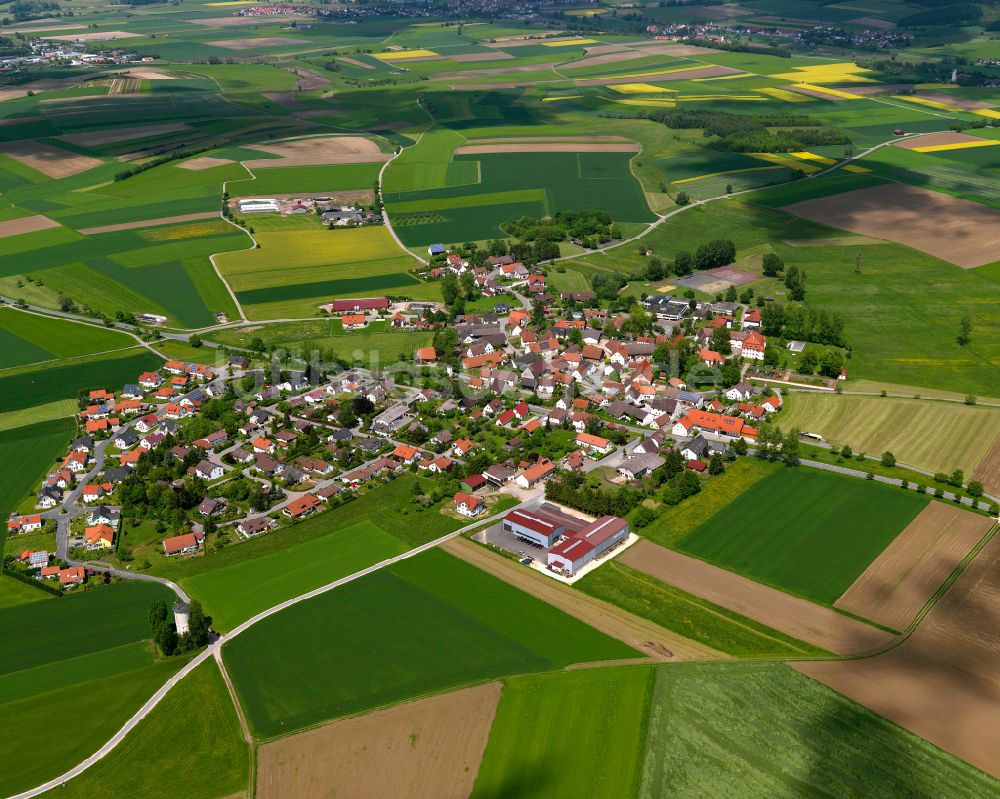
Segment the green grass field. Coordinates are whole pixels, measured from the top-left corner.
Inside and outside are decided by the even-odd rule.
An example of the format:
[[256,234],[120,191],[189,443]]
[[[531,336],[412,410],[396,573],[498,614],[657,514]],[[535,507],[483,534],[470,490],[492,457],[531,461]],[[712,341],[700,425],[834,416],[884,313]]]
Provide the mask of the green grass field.
[[[382,570],[272,616],[228,644],[223,651],[226,663],[254,730],[266,739],[331,718],[356,713],[409,698],[505,675],[552,670],[577,662],[609,660],[634,656],[634,650],[595,631],[559,611],[439,551],[431,551]],[[299,659],[295,681],[279,679],[294,652],[310,653]]]
[[100,327],[66,321],[5,308],[0,310],[0,369],[26,365],[34,362],[81,355],[134,346],[136,340],[119,332]]
[[640,796],[645,799],[667,796],[734,796],[762,799],[833,796],[890,799],[901,797],[963,796],[1000,797],[1000,782],[818,683],[781,664],[680,664],[659,667],[653,696]]
[[173,601],[175,595],[169,589],[157,583],[134,581],[82,592],[64,597],[55,602],[44,602],[0,610],[0,636],[6,642],[0,654],[0,675],[117,647],[149,638],[148,610],[151,602],[157,599]]
[[9,577],[0,576],[0,610],[11,607],[35,602],[46,599],[54,598],[55,596]]
[[319,538],[276,552],[183,580],[182,585],[190,595],[198,597],[213,620],[213,628],[223,631],[229,630],[262,610],[403,552],[407,549],[399,540],[368,520],[348,526],[336,528]]
[[926,400],[855,396],[826,396],[798,393],[790,395],[775,422],[786,428],[794,427],[819,434],[838,445],[849,444],[854,451],[876,455],[890,450],[900,462],[928,471],[949,473],[960,467],[970,476],[979,465],[1000,433],[1000,409]]
[[830,606],[930,500],[924,496],[883,485],[804,468],[783,468],[761,481],[713,515],[679,543],[680,550],[783,590]]
[[[232,197],[284,194],[328,192],[333,193],[351,190],[371,189],[376,182],[381,163],[366,163],[305,167],[280,167],[279,159],[273,168],[254,167],[255,180],[241,180],[230,183],[228,188]],[[257,158],[264,153],[257,153]]]
[[531,797],[592,797],[596,799],[624,799],[638,795],[642,756],[655,670],[647,666],[591,669],[512,678],[506,681],[472,795],[473,799],[506,796]]
[[31,425],[0,431],[0,463],[16,464],[18,468],[5,471],[5,479],[0,486],[0,517],[4,518],[15,509],[23,497],[40,483],[58,456],[64,454],[75,428],[73,420],[64,418],[51,420]]
[[611,561],[606,567],[593,571],[576,584],[577,588],[587,594],[623,608],[636,615],[650,620],[666,629],[730,655],[743,658],[772,658],[823,655],[824,651],[731,611],[694,596],[615,561]]
[[203,799],[237,795],[246,788],[249,775],[249,757],[232,700],[215,663],[211,660],[202,664],[176,686],[165,698],[113,752],[66,786],[59,794],[67,798],[98,799],[126,796]]

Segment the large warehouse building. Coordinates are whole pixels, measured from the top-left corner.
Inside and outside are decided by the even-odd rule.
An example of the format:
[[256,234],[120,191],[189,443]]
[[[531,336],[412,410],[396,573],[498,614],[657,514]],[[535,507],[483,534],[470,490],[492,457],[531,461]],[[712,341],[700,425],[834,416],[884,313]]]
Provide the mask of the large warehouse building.
[[629,534],[628,522],[618,517],[607,515],[593,522],[574,533],[566,534],[548,553],[547,564],[550,568],[571,577],[586,565],[612,549],[627,538]]
[[506,515],[502,523],[503,530],[534,545],[547,548],[552,546],[560,537],[571,534],[586,526],[587,523],[583,520],[565,513],[555,506],[544,502],[537,510],[514,510]]

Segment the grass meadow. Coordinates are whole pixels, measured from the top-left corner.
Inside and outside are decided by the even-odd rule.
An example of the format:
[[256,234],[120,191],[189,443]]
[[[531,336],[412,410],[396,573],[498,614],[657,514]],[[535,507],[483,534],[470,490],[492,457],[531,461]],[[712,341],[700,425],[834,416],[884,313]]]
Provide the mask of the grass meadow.
[[64,453],[76,428],[73,419],[61,418],[0,431],[0,463],[16,464],[17,468],[5,472],[5,478],[0,484],[0,517],[4,518],[15,509],[25,495],[37,486],[54,464],[55,459]]
[[7,576],[0,576],[0,610],[15,606],[27,604],[46,599],[54,599],[53,595]]
[[[633,657],[635,651],[507,584],[439,551],[433,550],[377,572],[270,617],[228,644],[223,650],[226,663],[254,730],[263,738],[274,737],[327,719],[357,713],[417,696],[511,674],[546,671],[576,663]],[[310,654],[299,658],[294,682],[279,678],[297,651]]]
[[186,676],[112,753],[66,785],[59,794],[67,799],[110,799],[123,796],[138,796],[161,799],[183,796],[187,799],[213,799],[240,794],[246,788],[249,776],[249,754],[230,695],[216,664],[210,659]]
[[808,469],[787,467],[775,472],[711,516],[681,542],[677,549],[772,586],[830,606],[930,500],[926,497],[881,484]]
[[1000,796],[1000,782],[783,664],[767,664],[678,664],[658,667],[652,702],[640,796],[645,799],[667,796],[738,796],[750,799],[789,799],[806,796],[862,796],[874,799],[892,799],[903,796]]
[[773,658],[824,655],[824,651],[720,606],[695,596],[612,560],[603,568],[593,571],[576,584],[577,588],[587,594],[610,603],[651,621],[666,629],[730,655],[742,658]]
[[136,342],[133,338],[116,331],[94,325],[81,324],[5,308],[0,310],[0,369],[25,365],[39,361],[82,355],[133,346]]
[[826,396],[816,394],[796,393],[789,396],[776,422],[785,428],[792,427],[818,433],[837,445],[849,444],[854,451],[876,456],[890,450],[901,463],[928,471],[950,473],[958,467],[970,476],[984,459],[1000,433],[1000,410],[986,406],[970,406],[954,402],[846,395]]
[[648,714],[656,671],[648,666],[587,669],[505,679],[503,690],[471,799],[506,796],[567,798],[585,796],[595,799],[625,799],[638,793]]

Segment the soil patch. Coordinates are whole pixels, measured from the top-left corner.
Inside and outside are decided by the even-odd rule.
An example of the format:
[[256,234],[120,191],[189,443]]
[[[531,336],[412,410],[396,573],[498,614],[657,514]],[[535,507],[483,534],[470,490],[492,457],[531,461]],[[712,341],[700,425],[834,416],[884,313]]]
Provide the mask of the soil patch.
[[632,50],[624,50],[617,48],[610,52],[604,51],[596,55],[589,55],[593,50],[588,48],[588,57],[570,62],[563,66],[572,69],[597,66],[605,64],[637,59],[648,56],[651,53]]
[[957,132],[943,132],[915,137],[895,142],[894,146],[909,150],[921,147],[937,146],[982,141],[983,138]]
[[267,159],[244,161],[245,165],[251,168],[262,167],[308,166],[326,164],[339,164],[363,162],[377,162],[389,160],[391,155],[380,151],[376,143],[363,137],[355,136],[317,136],[286,140],[269,144],[246,145],[248,148],[281,156],[281,160]]
[[834,604],[838,608],[897,630],[905,630],[926,602],[992,525],[989,519],[941,502],[931,502],[897,537]]
[[32,140],[20,140],[0,144],[0,151],[8,155],[29,167],[55,179],[71,176],[98,166],[102,163],[99,159],[74,153]]
[[989,102],[970,99],[945,93],[916,92],[914,95],[916,97],[965,109],[972,110],[988,108],[993,108],[993,104]]
[[209,219],[218,218],[218,212],[203,212],[122,223],[111,225],[80,229],[79,233],[89,235],[158,226]]
[[514,59],[514,56],[501,51],[492,51],[488,52],[458,54],[449,56],[449,60],[459,63],[473,62],[494,61]]
[[374,70],[376,66],[349,57],[339,56],[334,60],[341,62],[360,68],[368,70]]
[[771,588],[702,561],[642,540],[621,554],[618,559],[624,564],[676,587],[799,639],[841,655],[870,652],[890,642],[894,636],[835,611]]
[[719,77],[727,75],[742,74],[741,70],[720,66],[703,66],[679,71],[627,76],[620,76],[611,78],[583,79],[574,81],[577,86],[603,86],[630,83],[635,83],[638,79],[645,83],[686,80],[697,78]]
[[167,123],[158,125],[146,125],[65,135],[58,137],[67,142],[80,146],[86,147],[155,136],[167,133],[177,132],[190,129],[190,126],[185,123]]
[[31,216],[0,222],[0,238],[4,238],[12,236],[61,226],[59,223],[43,215],[34,215]]
[[622,609],[587,595],[540,573],[494,553],[477,544],[462,538],[455,538],[441,545],[442,549],[524,591],[599,630],[660,661],[723,660],[729,656],[665,630],[652,622],[633,615]]
[[258,756],[257,799],[352,797],[356,799],[397,796],[412,799],[442,799],[466,797],[471,793],[482,759],[501,692],[501,684],[495,682],[411,702],[352,719],[342,720],[261,746]]
[[187,160],[177,164],[178,168],[194,171],[200,171],[232,163],[234,162],[229,159],[205,156],[201,156]]
[[678,44],[670,44],[654,41],[646,40],[632,43],[632,46],[641,47],[644,52],[652,52],[658,54],[680,56],[694,56],[708,54],[715,54],[725,52],[717,49],[694,45]]
[[454,154],[527,153],[599,152],[604,153],[639,153],[640,145],[630,142],[554,142],[529,142],[502,144],[474,145],[467,145],[455,149]]
[[173,80],[177,78],[175,74],[149,67],[136,67],[125,70],[125,74],[142,79],[155,80]]
[[102,31],[86,33],[65,35],[42,37],[49,39],[65,41],[82,41],[86,42],[97,41],[109,41],[130,38],[141,38],[144,34],[133,33],[124,31]]
[[995,721],[1000,717],[1000,629],[995,622],[1000,615],[1000,536],[992,539],[921,622],[912,636],[898,647],[878,657],[853,661],[793,663],[792,667],[820,681],[949,752],[996,777],[1000,777],[1000,728]]
[[798,203],[784,207],[785,211],[821,224],[900,243],[922,251],[963,268],[971,268],[1000,260],[1000,211],[947,195],[904,184],[890,183]]
[[207,42],[208,45],[234,50],[247,50],[264,47],[274,47],[307,44],[308,40],[290,37],[260,37],[258,38],[244,38]]
[[975,470],[972,479],[981,482],[985,488],[986,492],[996,496],[1000,491],[1000,437],[998,437],[983,460]]

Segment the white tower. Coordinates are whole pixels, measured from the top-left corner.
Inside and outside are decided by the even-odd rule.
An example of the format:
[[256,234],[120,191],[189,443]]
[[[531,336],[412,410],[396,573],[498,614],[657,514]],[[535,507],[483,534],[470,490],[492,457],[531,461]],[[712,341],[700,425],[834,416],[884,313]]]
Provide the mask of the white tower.
[[183,635],[189,631],[189,606],[181,602],[177,602],[173,604],[173,611],[175,622],[176,631],[178,636]]

